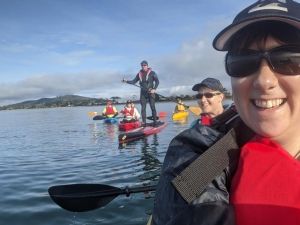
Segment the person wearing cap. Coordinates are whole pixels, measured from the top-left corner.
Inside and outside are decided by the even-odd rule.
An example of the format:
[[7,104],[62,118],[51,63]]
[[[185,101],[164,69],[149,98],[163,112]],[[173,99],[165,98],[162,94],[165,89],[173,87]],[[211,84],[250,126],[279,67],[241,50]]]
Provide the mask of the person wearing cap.
[[224,95],[224,90],[223,86],[219,80],[214,78],[205,78],[201,83],[195,84],[192,88],[193,91],[197,91],[199,93],[195,95],[195,96],[198,101],[199,106],[201,110],[200,118],[195,122],[199,122],[205,125],[210,125],[211,123],[211,119],[224,112],[223,101],[225,96]]
[[[300,3],[290,0],[260,0],[241,11],[235,18],[232,23],[218,34],[213,41],[213,47],[220,51],[227,51],[225,59],[225,70],[230,77],[235,108],[238,114],[234,117],[235,123],[228,121],[222,125],[204,126],[198,126],[183,132],[172,141],[165,158],[155,196],[152,225],[170,224],[174,225],[185,224],[277,224],[299,224],[300,218],[300,156],[300,57]],[[227,145],[220,146],[221,140],[229,134],[235,134],[230,137],[232,148],[222,156],[228,160],[222,170],[208,179],[194,179],[191,183],[187,183],[188,178],[181,173],[198,159],[205,158],[210,150],[216,148],[215,155],[220,153]],[[206,160],[204,171],[198,171],[199,165],[193,168],[195,173],[207,173],[219,165]],[[201,191],[190,195],[190,199],[186,198],[184,191],[199,184],[204,187]],[[179,177],[183,185],[183,193],[177,184]],[[216,123],[226,111],[215,118]],[[234,215],[230,209],[234,209]]]
[[102,114],[104,116],[108,118],[116,117],[118,115],[118,111],[114,105],[113,107],[113,102],[110,100],[108,100],[105,108],[103,109]]
[[139,64],[141,65],[141,69],[137,74],[133,80],[129,80],[123,79],[122,82],[125,82],[130,84],[134,84],[138,82],[139,82],[141,88],[140,93],[141,113],[143,126],[146,126],[146,106],[147,102],[149,102],[152,113],[153,123],[155,127],[156,123],[156,120],[157,116],[155,104],[155,97],[156,97],[155,93],[157,88],[159,84],[159,80],[157,75],[148,65],[148,61],[144,60]]

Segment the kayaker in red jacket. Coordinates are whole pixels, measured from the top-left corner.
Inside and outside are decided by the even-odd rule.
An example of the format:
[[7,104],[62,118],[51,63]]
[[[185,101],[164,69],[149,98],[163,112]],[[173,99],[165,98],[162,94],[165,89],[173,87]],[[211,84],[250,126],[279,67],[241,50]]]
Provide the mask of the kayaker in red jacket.
[[114,105],[113,107],[113,104],[111,100],[108,100],[107,103],[106,107],[103,109],[102,114],[102,115],[107,117],[109,118],[116,117],[118,115],[118,111]]
[[139,120],[140,116],[132,101],[130,100],[129,99],[126,103],[126,104],[122,110],[119,112],[121,113],[125,116],[124,117],[123,121],[126,122],[133,122]]

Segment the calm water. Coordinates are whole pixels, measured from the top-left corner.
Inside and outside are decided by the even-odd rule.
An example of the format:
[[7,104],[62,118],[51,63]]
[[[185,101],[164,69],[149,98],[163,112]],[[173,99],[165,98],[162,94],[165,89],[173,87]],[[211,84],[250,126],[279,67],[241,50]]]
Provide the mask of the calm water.
[[[0,139],[1,143],[0,150],[0,206],[0,224],[19,225],[26,224],[30,225],[41,224],[79,225],[102,224],[142,225],[146,223],[148,217],[151,213],[154,193],[149,196],[142,194],[133,194],[129,197],[120,195],[103,208],[88,212],[80,213],[73,213],[60,208],[49,197],[47,191],[50,186],[74,183],[93,183],[106,184],[118,187],[156,184],[159,174],[161,165],[169,143],[173,137],[181,131],[189,127],[189,124],[196,118],[190,115],[188,122],[183,124],[171,122],[171,113],[176,104],[173,103],[158,103],[157,112],[165,111],[169,113],[165,119],[168,123],[167,127],[157,135],[150,136],[144,139],[120,147],[117,140],[119,132],[117,125],[107,125],[100,121],[94,121],[88,117],[88,111],[100,111],[99,107],[78,107],[28,110],[0,111]],[[196,105],[195,101],[186,103],[190,105]],[[119,111],[122,106],[117,106]],[[150,112],[149,107],[146,112]]]

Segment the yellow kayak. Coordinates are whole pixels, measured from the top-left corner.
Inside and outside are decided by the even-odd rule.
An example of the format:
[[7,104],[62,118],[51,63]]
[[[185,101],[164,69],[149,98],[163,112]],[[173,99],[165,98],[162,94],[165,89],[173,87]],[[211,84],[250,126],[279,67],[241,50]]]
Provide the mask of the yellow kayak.
[[172,120],[186,120],[189,114],[189,112],[187,111],[183,111],[179,112],[173,113],[172,118]]

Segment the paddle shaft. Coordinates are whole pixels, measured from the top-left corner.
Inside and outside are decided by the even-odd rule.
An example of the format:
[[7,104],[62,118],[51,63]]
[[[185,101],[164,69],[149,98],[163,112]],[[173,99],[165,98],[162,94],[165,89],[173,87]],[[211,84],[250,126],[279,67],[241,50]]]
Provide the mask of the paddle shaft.
[[[176,102],[178,101],[172,100],[171,101],[184,106],[185,107],[189,108],[189,106],[184,104],[185,103],[180,103]],[[145,88],[140,86],[136,84],[131,84],[132,85],[141,88],[139,89],[144,89],[145,91]],[[167,98],[166,97],[162,95],[155,92],[155,94],[163,98]],[[125,82],[128,84],[130,84],[130,83]]]
[[138,193],[142,192],[155,191],[156,189],[156,185],[151,185],[153,186],[149,186],[133,187],[131,188],[127,187],[123,188],[120,194],[126,194],[127,198],[131,193]]
[[[176,103],[182,105],[187,108],[194,114],[197,116],[199,116],[200,112],[199,114],[194,111],[195,110],[190,109],[191,106],[189,106],[183,103],[180,103],[174,100],[171,100],[171,101]],[[131,84],[132,85],[140,88],[145,90],[145,88],[135,84]],[[163,98],[167,98],[166,97],[160,94],[156,93],[155,94]],[[131,83],[127,83],[129,84]],[[198,113],[198,110],[197,111]]]

